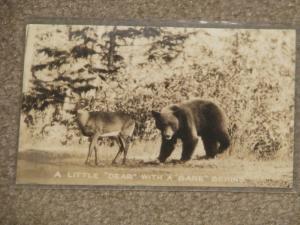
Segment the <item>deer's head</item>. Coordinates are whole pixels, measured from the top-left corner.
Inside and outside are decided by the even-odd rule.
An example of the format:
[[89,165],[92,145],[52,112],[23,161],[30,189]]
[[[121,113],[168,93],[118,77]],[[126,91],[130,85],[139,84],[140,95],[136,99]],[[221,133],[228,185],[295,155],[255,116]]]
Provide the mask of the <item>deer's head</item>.
[[89,118],[89,111],[87,109],[89,105],[89,103],[87,99],[82,99],[82,98],[76,103],[75,108],[76,116],[79,123],[84,126],[87,122]]

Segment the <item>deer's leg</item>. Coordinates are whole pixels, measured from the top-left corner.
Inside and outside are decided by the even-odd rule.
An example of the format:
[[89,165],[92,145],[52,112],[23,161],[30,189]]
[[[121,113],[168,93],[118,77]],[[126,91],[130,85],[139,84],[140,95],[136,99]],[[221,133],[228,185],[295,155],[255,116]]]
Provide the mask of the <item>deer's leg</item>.
[[98,159],[97,152],[97,148],[95,145],[94,149],[95,155],[95,165],[98,165]]
[[121,154],[122,150],[120,149],[116,155],[112,162],[112,164],[116,164],[116,161],[120,154]]
[[124,138],[126,137],[120,137],[121,142],[124,149],[123,164],[127,163],[126,162],[127,153],[129,148],[129,139],[128,137]]
[[98,152],[99,142],[98,144],[99,140],[99,139],[101,135],[98,133],[97,133],[94,138],[94,149],[95,153],[94,151],[95,157],[95,165],[98,165]]
[[88,164],[93,150],[93,137],[91,141],[90,139],[89,149],[88,154],[86,159],[85,164]]
[[90,144],[89,151],[86,162],[86,164],[88,164],[92,154],[93,150],[95,151],[95,163],[97,166],[98,161],[97,163],[97,158],[96,153],[97,155],[97,149],[96,147],[97,141],[99,137],[99,135],[98,134],[94,134],[94,137],[93,135],[92,140]]
[[119,150],[112,162],[112,164],[115,164],[117,159],[121,153],[123,150],[124,152],[124,149],[122,145],[120,137],[118,137],[117,136],[116,141],[119,146]]

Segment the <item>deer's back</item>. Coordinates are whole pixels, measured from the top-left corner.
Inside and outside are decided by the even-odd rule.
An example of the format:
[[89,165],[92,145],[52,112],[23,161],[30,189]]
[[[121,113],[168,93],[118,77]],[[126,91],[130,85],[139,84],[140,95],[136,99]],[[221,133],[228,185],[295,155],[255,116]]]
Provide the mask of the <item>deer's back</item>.
[[114,132],[119,132],[127,136],[131,136],[133,132],[134,126],[134,122],[128,114],[121,112],[90,112],[89,115],[89,119],[87,122],[87,127],[95,132],[98,132],[102,134]]

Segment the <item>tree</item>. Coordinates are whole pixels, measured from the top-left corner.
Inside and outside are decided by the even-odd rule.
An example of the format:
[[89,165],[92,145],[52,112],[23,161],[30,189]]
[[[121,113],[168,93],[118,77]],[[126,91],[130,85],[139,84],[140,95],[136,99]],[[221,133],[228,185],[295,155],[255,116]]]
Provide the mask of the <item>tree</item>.
[[[71,121],[59,120],[62,108],[67,99],[75,103],[80,97],[84,97],[87,92],[95,91],[97,99],[91,102],[90,109],[95,109],[97,105],[106,105],[98,110],[108,110],[120,109],[136,115],[144,115],[136,120],[140,120],[139,124],[143,124],[147,118],[146,114],[139,112],[138,105],[139,100],[134,97],[126,99],[122,98],[118,101],[110,99],[109,92],[114,81],[118,83],[113,91],[121,93],[123,90],[122,86],[126,83],[126,77],[122,71],[127,66],[119,49],[125,46],[130,46],[135,39],[146,39],[149,47],[145,49],[145,54],[147,55],[148,63],[161,63],[160,59],[168,63],[177,57],[183,49],[183,44],[188,35],[172,35],[172,33],[153,27],[113,27],[99,36],[95,27],[86,26],[80,28],[69,26],[64,30],[56,30],[56,33],[48,34],[49,36],[63,33],[67,38],[66,40],[67,46],[60,46],[50,47],[48,42],[43,40],[44,34],[40,35],[39,40],[39,44],[35,50],[36,57],[46,58],[44,60],[31,66],[31,71],[32,77],[30,81],[32,87],[29,92],[25,93],[23,97],[22,111],[27,117],[26,121],[32,121],[27,125],[32,125],[34,120],[29,120],[32,111],[43,111],[50,107],[55,107],[50,124],[54,122],[68,124],[74,123]],[[74,111],[69,110],[69,113],[74,114]],[[139,130],[143,133],[143,128]],[[143,107],[139,110],[145,110]],[[129,87],[133,89],[136,87]]]

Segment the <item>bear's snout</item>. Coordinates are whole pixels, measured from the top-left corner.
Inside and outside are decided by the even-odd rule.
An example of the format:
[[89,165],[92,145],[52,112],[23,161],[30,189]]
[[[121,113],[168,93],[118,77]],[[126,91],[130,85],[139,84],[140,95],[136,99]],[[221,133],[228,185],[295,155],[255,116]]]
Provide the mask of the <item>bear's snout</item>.
[[168,126],[168,128],[167,126],[163,133],[164,138],[167,140],[171,140],[174,134],[174,133],[171,127]]
[[172,136],[170,135],[165,135],[165,139],[167,140],[171,140],[172,138]]

